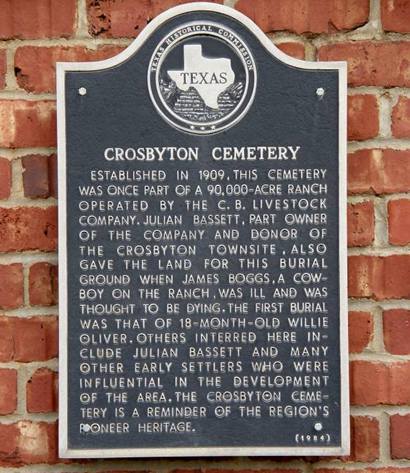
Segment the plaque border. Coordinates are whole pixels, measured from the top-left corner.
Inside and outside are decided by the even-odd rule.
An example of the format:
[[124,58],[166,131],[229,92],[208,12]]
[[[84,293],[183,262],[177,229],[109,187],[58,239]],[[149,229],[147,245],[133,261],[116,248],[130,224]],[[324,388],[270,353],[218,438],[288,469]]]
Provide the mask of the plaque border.
[[[142,30],[138,36],[124,51],[109,59],[91,62],[58,62],[56,66],[57,88],[57,103],[58,197],[58,219],[59,231],[58,244],[59,266],[59,457],[64,458],[121,458],[178,457],[241,456],[324,456],[349,455],[350,451],[350,433],[348,345],[347,262],[347,186],[346,156],[347,150],[347,62],[317,62],[300,60],[289,56],[276,47],[260,28],[250,19],[238,11],[226,6],[207,2],[195,2],[174,7],[157,16]],[[336,447],[316,446],[284,447],[200,447],[118,448],[74,449],[69,447],[67,422],[68,416],[68,364],[67,341],[68,337],[67,290],[67,221],[66,148],[65,95],[65,73],[69,71],[94,71],[107,69],[119,65],[135,54],[155,30],[168,20],[178,15],[195,11],[216,12],[232,18],[240,22],[254,33],[264,47],[276,58],[288,65],[301,69],[314,69],[337,70],[339,78],[339,258],[340,335],[341,445]]]

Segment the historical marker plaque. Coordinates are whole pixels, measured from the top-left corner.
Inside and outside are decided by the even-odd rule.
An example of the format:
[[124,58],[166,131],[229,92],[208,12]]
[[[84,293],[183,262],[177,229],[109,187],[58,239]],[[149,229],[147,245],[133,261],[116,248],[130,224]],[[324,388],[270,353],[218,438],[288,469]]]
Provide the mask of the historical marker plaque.
[[58,68],[59,193],[60,205],[60,454],[65,457],[86,457],[344,454],[349,451],[346,316],[345,142],[346,82],[344,63],[312,63],[294,60],[280,52],[249,19],[230,8],[203,3],[174,8],[151,22],[130,47],[113,59],[94,63],[63,63]]

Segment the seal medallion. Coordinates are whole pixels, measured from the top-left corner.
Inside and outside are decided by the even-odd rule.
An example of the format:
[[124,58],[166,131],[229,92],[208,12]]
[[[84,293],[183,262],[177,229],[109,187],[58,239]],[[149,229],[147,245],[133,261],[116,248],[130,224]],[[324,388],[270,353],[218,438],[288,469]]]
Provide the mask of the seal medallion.
[[160,115],[171,125],[181,130],[195,134],[210,134],[219,132],[230,127],[239,122],[250,108],[255,94],[257,75],[254,58],[249,48],[238,35],[223,25],[212,22],[203,21],[188,23],[171,32],[158,44],[151,58],[148,71],[148,89],[153,103]]

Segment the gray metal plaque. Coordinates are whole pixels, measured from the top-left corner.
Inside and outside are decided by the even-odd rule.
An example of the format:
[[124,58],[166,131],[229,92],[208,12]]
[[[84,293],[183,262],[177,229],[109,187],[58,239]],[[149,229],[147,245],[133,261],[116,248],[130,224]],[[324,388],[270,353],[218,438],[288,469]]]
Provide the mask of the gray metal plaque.
[[346,72],[344,63],[317,63],[295,60],[280,52],[250,20],[228,7],[199,2],[173,8],[152,21],[123,53],[103,62],[58,64],[58,101],[60,309],[60,455],[64,457],[117,457],[265,455],[335,455],[349,452],[346,310],[346,235],[345,210]]

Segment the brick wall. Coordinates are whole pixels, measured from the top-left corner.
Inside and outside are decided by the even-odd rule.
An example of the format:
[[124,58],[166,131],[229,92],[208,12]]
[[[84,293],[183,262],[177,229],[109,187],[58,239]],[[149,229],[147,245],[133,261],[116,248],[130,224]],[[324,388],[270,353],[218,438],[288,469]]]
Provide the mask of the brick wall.
[[61,462],[56,456],[57,358],[57,270],[55,78],[55,62],[100,59],[115,55],[126,46],[152,17],[182,0],[0,0],[0,472],[19,467],[22,472],[158,471],[165,472],[177,470],[217,472],[234,470],[283,473],[300,472],[330,473],[348,469],[360,473],[410,473],[410,82],[410,0],[229,0],[224,2],[252,17],[277,45],[290,55],[311,60],[347,60],[349,64],[349,139],[348,176],[349,269],[352,430],[352,454],[344,459],[315,458],[236,459]]

